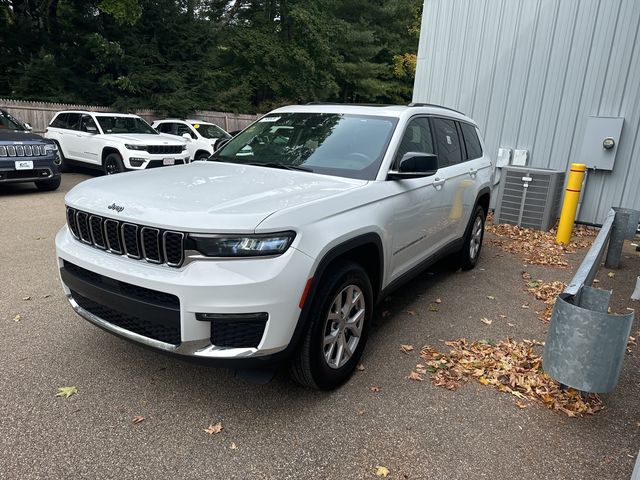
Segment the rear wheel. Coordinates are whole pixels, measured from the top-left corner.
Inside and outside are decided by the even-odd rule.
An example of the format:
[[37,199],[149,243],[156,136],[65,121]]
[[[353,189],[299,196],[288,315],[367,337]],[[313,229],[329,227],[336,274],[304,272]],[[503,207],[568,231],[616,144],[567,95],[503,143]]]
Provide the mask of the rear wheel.
[[465,236],[463,248],[460,255],[460,265],[463,270],[469,270],[474,268],[479,258],[483,240],[485,217],[485,213],[482,206],[477,206],[470,226]]
[[198,161],[203,161],[208,159],[211,155],[207,152],[198,152],[195,157],[195,160]]
[[64,155],[62,150],[59,144],[56,141],[56,145],[58,149],[58,154],[60,158],[60,162],[59,169],[61,173],[70,172],[71,170],[71,166],[68,161]]
[[105,158],[103,162],[103,169],[105,174],[108,175],[124,172],[125,168],[122,159],[120,155],[116,153],[109,153]]
[[61,177],[59,176],[46,180],[41,180],[34,182],[37,188],[42,191],[50,191],[57,190],[61,183]]
[[366,272],[360,265],[352,262],[344,262],[331,268],[323,277],[317,294],[313,301],[309,328],[302,340],[301,345],[291,365],[292,376],[301,385],[317,389],[328,390],[338,387],[350,377],[362,355],[367,339],[373,306],[373,298],[371,284]]

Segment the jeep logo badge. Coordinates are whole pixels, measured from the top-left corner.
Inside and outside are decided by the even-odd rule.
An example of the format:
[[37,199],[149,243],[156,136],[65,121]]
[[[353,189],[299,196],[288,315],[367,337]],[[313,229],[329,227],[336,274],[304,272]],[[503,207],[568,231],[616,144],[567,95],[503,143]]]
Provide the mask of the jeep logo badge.
[[118,212],[119,213],[123,211],[125,207],[117,205],[114,203],[112,203],[112,204],[108,206],[108,209],[114,210]]

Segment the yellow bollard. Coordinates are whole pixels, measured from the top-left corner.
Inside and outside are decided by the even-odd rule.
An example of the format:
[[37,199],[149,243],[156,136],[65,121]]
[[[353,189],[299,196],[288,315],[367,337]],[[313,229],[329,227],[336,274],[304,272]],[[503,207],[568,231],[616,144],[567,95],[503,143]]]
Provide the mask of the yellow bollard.
[[580,194],[586,170],[586,165],[575,163],[571,165],[567,184],[556,238],[558,244],[567,244],[570,242],[578,203],[580,198]]

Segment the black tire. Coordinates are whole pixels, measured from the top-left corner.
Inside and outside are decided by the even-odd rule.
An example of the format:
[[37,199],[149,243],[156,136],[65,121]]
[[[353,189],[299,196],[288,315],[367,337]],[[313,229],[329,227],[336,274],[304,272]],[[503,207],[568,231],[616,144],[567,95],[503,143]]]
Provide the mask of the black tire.
[[200,161],[209,159],[211,155],[207,152],[198,152],[195,156],[194,160],[196,161]]
[[58,176],[47,180],[41,180],[34,182],[37,188],[42,191],[53,191],[58,189],[61,183],[61,178],[62,177]]
[[[304,386],[322,390],[332,390],[344,383],[353,373],[361,357],[365,347],[371,321],[373,306],[373,297],[371,283],[365,270],[359,265],[353,262],[343,262],[330,267],[323,276],[316,295],[311,304],[309,324],[290,366],[291,375],[295,381]],[[328,314],[341,315],[330,310],[336,306],[337,298],[348,299],[348,289],[356,293],[356,298],[362,298],[364,311],[358,318],[363,318],[360,334],[350,357],[335,354],[336,364],[331,368],[325,354],[332,356],[331,352],[341,347],[334,346],[341,342],[334,342],[333,349],[331,345],[324,347],[323,343],[329,327],[330,333],[336,331],[335,338],[344,340],[348,343],[357,338],[344,323],[334,330],[334,326],[341,320],[331,321]],[[345,313],[350,316],[355,311],[359,312],[358,303],[346,301],[352,308]],[[346,362],[342,365],[339,364],[342,358]],[[357,296],[358,289],[362,296]],[[331,351],[325,352],[325,347]],[[338,308],[337,312],[344,311]]]
[[121,156],[117,153],[109,153],[103,161],[103,170],[106,175],[109,175],[124,172],[125,168]]
[[61,173],[66,173],[71,171],[72,169],[70,164],[64,155],[60,145],[56,142],[55,142],[58,149],[58,154],[61,162],[58,168]]
[[485,218],[485,213],[482,206],[477,206],[474,213],[465,235],[463,247],[459,255],[460,263],[460,267],[464,270],[472,270],[476,265],[480,256],[484,233]]

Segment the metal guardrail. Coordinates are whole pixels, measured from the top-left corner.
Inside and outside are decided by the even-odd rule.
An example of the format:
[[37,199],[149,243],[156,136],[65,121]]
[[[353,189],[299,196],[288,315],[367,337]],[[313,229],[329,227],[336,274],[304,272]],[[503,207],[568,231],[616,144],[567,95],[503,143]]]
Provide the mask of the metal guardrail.
[[612,207],[592,246],[565,290],[556,301],[544,349],[543,368],[553,378],[563,384],[581,391],[602,393],[612,391],[617,384],[623,361],[627,342],[634,318],[634,313],[614,315],[608,313],[611,291],[591,287],[606,252],[605,265],[609,268],[618,268],[625,239],[634,237],[640,216],[640,211]]

